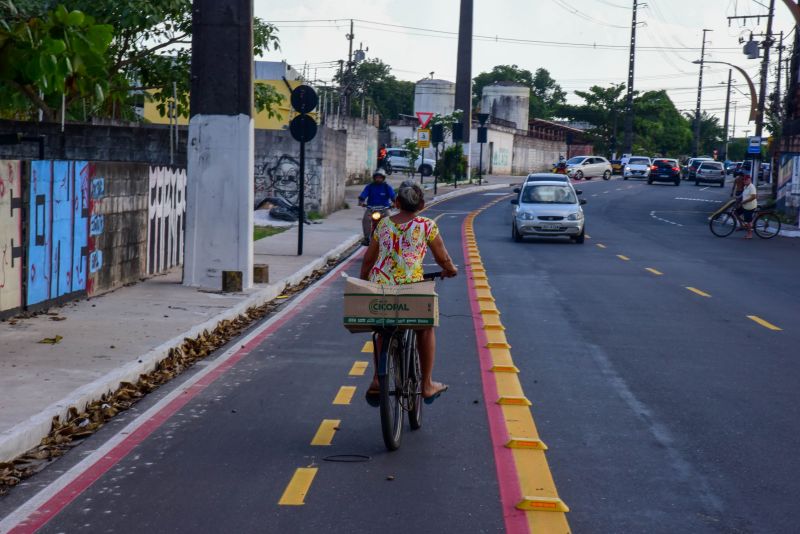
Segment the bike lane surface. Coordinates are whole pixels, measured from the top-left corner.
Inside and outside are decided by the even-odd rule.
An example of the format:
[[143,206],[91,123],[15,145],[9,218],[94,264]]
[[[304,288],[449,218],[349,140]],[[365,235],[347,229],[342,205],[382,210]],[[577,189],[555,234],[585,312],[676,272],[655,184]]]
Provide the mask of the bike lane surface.
[[[299,532],[315,529],[350,532],[424,530],[499,532],[505,528],[483,394],[467,285],[463,276],[438,283],[441,310],[435,378],[450,384],[450,390],[432,405],[423,407],[423,429],[411,433],[406,425],[400,451],[387,453],[381,440],[379,413],[362,399],[372,373],[371,353],[362,352],[369,335],[348,333],[341,325],[343,283],[338,273],[313,287],[277,324],[232,352],[234,356],[182,392],[170,385],[178,395],[128,438],[119,434],[111,437],[121,443],[103,455],[101,465],[86,466],[78,479],[47,501],[39,520],[19,529],[18,533],[41,527],[40,532],[154,531]],[[465,214],[492,201],[492,195],[478,193],[440,203],[424,215],[436,218],[455,263],[462,264],[461,228]],[[314,471],[309,486],[289,484],[300,468]],[[343,267],[349,275],[357,275],[361,256]],[[315,435],[325,441],[325,419],[331,445],[311,445]],[[365,374],[358,376],[354,362],[369,362]],[[288,502],[303,502],[302,506],[277,504],[289,494]],[[439,270],[430,259],[426,270]],[[340,462],[341,454],[358,461]],[[202,365],[215,366],[214,359]]]

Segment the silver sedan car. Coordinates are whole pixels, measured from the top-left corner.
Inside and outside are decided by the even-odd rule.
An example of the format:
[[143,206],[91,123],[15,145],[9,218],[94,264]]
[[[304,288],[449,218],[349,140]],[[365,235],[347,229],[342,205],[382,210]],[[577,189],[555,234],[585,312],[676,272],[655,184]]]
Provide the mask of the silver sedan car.
[[510,202],[513,204],[512,219],[512,238],[518,242],[527,236],[563,236],[568,237],[577,243],[584,243],[585,235],[585,218],[581,207],[587,201],[578,199],[578,194],[571,184],[558,181],[527,181],[522,188],[518,190],[518,196]]

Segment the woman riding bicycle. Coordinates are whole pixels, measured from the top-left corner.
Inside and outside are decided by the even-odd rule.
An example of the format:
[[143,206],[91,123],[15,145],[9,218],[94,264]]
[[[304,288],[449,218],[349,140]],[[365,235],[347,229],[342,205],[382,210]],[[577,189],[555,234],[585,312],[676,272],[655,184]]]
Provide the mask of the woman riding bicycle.
[[[416,215],[424,206],[424,194],[421,188],[412,182],[407,181],[402,183],[396,194],[395,205],[399,212],[379,222],[364,257],[360,273],[362,279],[377,283],[394,285],[421,282],[423,278],[423,260],[429,246],[436,263],[442,268],[442,277],[452,277],[457,275],[457,268],[451,260],[437,226],[433,220]],[[433,327],[417,330],[417,344],[423,378],[423,398],[430,401],[446,391],[449,386],[431,380],[435,356],[435,336]],[[379,382],[376,374],[367,393],[367,399],[377,399],[379,392]]]

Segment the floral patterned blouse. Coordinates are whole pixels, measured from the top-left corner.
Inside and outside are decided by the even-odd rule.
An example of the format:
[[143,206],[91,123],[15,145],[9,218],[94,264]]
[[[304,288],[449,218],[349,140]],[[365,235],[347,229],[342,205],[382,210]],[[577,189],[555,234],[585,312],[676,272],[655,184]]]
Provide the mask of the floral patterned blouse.
[[382,219],[378,224],[375,230],[375,237],[379,245],[379,256],[369,274],[369,280],[376,283],[394,285],[405,284],[423,281],[423,268],[422,263],[429,243],[433,241],[439,234],[438,227],[434,221],[425,217],[417,216],[404,224],[396,224],[388,217]]

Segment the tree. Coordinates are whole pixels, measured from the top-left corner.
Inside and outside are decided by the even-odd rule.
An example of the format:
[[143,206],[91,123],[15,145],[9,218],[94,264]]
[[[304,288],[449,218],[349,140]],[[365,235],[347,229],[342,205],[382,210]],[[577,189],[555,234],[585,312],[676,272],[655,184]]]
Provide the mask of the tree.
[[64,103],[68,109],[77,99],[87,99],[93,102],[102,102],[108,95],[109,84],[107,77],[106,55],[113,36],[113,26],[97,23],[94,18],[76,10],[69,11],[62,5],[45,14],[34,11],[35,6],[25,4],[26,11],[19,10],[9,1],[4,8],[3,18],[0,22],[0,114],[5,117],[20,119],[32,119],[36,111],[41,111],[46,121],[56,120],[57,111]]
[[[700,152],[697,156],[707,155],[711,155],[714,149],[718,149],[723,142],[724,144],[725,134],[724,130],[720,124],[718,117],[709,114],[703,110],[700,119]],[[695,117],[693,113],[685,113],[686,119],[694,128]]]
[[368,103],[376,107],[380,115],[384,120],[398,117],[401,114],[412,115],[413,109],[415,83],[397,80],[391,72],[391,67],[378,58],[374,58],[369,60],[360,62],[349,72],[343,72],[341,76],[337,73],[334,77],[334,81],[338,83],[351,95],[352,101],[350,112],[355,116],[361,116],[361,96]]
[[679,112],[664,89],[660,91],[646,91],[634,99],[634,152],[647,154],[676,155],[687,153],[692,139],[690,124]]
[[[111,39],[103,51],[102,60],[92,63],[94,77],[102,70],[106,91],[90,101],[79,87],[51,88],[59,106],[62,93],[67,104],[67,113],[73,121],[83,118],[86,103],[90,105],[87,114],[120,118],[135,119],[134,106],[141,103],[145,91],[152,91],[152,98],[157,102],[162,113],[166,112],[165,104],[172,96],[174,83],[178,95],[177,112],[183,116],[188,116],[189,102],[191,43],[191,0],[71,0],[70,22],[74,22],[83,15],[85,23],[112,29]],[[5,1],[8,10],[18,12],[17,25],[40,27],[41,22],[62,11],[55,0],[17,0],[25,9],[15,7],[10,0]],[[279,43],[275,27],[259,19],[254,20],[254,55],[259,56],[268,50],[278,48]],[[24,92],[30,102],[27,107],[35,106],[48,116],[52,116],[57,106],[53,101],[37,102],[32,96],[49,90],[43,81],[28,78],[24,80],[26,88]],[[255,91],[256,108],[273,114],[273,107],[283,99],[272,86],[258,85]],[[37,58],[33,56],[18,57],[0,41],[0,65],[15,62],[23,72],[34,68]],[[47,49],[58,63],[69,59],[70,47],[62,52],[56,49]],[[82,38],[68,41],[75,46],[81,47]],[[12,89],[18,93],[22,90],[10,83]],[[8,79],[0,74],[0,82]],[[42,42],[33,38],[32,44]],[[3,109],[9,111],[3,100]],[[90,35],[88,27],[83,32]],[[90,30],[98,34],[102,30]]]
[[516,65],[497,65],[489,72],[484,72],[475,77],[473,81],[473,108],[477,108],[480,104],[482,93],[485,86],[498,82],[513,82],[531,89],[529,111],[531,117],[551,119],[558,115],[558,111],[565,102],[566,94],[550,75],[546,69],[540,68],[536,70],[535,74],[528,70],[520,68]]
[[618,140],[623,121],[625,106],[625,100],[623,94],[626,89],[625,84],[613,84],[609,87],[591,86],[588,91],[575,91],[575,94],[584,100],[584,104],[579,106],[565,105],[560,106],[559,114],[572,120],[587,122],[594,126],[588,131],[594,142],[596,153],[606,153],[615,151],[619,145]]

